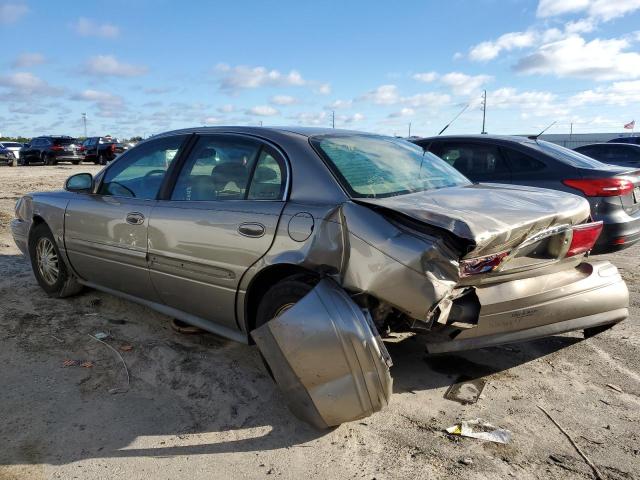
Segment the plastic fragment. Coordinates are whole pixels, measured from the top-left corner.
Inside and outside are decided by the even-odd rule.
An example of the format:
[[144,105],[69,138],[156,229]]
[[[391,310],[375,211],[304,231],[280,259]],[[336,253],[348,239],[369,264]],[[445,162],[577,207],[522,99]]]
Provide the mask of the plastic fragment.
[[512,437],[512,433],[509,430],[497,427],[491,424],[485,422],[480,419],[474,419],[476,420],[463,421],[446,429],[449,434],[479,439],[480,440],[489,441],[497,443],[506,444],[510,442]]

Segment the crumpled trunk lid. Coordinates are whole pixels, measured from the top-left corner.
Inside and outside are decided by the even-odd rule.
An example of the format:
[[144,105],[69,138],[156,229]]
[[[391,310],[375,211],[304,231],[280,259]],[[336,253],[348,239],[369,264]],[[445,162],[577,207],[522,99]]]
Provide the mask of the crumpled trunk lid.
[[439,189],[392,197],[357,199],[358,203],[395,211],[418,221],[450,232],[459,238],[468,241],[467,251],[461,256],[468,258],[504,251],[517,246],[528,238],[544,230],[561,225],[574,225],[582,223],[590,217],[589,203],[583,197],[559,191],[529,187],[493,184],[475,184],[465,186]]

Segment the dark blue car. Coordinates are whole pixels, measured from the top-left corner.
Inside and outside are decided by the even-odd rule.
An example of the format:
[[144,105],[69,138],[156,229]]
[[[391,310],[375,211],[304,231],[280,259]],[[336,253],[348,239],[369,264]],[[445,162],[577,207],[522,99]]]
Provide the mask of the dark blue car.
[[625,137],[619,137],[608,141],[607,143],[624,143],[631,144],[640,145],[640,136],[629,136]]
[[606,253],[629,247],[640,239],[640,172],[637,168],[609,165],[566,148],[548,142],[513,136],[467,135],[463,136],[442,136],[419,139],[413,142],[443,159],[474,182],[518,184],[560,190],[583,196],[590,202],[593,220],[604,222],[603,231],[594,248],[592,253]]
[[595,144],[584,145],[576,148],[574,150],[604,163],[628,167],[634,167],[640,169],[640,145],[625,143],[599,143]]

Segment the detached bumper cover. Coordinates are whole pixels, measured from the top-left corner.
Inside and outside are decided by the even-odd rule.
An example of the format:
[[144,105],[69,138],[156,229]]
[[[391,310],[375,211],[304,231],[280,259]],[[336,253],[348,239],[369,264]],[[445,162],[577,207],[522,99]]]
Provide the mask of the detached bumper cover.
[[324,279],[306,296],[283,314],[251,332],[252,336],[270,368],[292,411],[300,418],[319,428],[325,428],[369,416],[387,405],[392,391],[392,380],[389,372],[390,360],[385,348],[375,330],[363,312],[340,287],[330,280]]
[[463,330],[453,330],[449,332],[451,340],[427,343],[428,353],[439,353],[465,350],[534,339],[560,333],[619,322],[628,317],[629,296],[627,288],[616,267],[608,262],[584,262],[574,269],[541,276],[477,288],[476,292],[481,306],[477,326]]

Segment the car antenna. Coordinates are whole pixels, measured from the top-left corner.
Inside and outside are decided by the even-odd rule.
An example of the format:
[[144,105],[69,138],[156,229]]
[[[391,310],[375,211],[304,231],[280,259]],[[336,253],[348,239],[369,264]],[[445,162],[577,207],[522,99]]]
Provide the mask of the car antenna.
[[536,135],[528,136],[527,138],[535,141],[545,132],[550,128],[558,122],[556,121],[555,121],[545,128],[539,133]]
[[446,125],[444,127],[437,135],[441,135],[456,119],[468,108],[470,104],[468,102],[461,111]]

